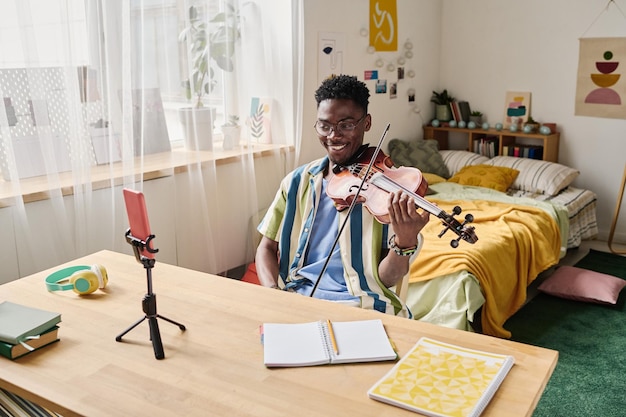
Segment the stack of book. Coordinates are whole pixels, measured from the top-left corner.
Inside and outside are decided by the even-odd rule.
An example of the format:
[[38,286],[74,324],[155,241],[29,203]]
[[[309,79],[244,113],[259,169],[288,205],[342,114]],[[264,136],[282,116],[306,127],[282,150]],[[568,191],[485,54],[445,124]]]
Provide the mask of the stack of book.
[[58,333],[61,317],[60,313],[51,312],[15,303],[5,301],[0,303],[0,354],[10,359],[15,359],[32,352],[59,340]]

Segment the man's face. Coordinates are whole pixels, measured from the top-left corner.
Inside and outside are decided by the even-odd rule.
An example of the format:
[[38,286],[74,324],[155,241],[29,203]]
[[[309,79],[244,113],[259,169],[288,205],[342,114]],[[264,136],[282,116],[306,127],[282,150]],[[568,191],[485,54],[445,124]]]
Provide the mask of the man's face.
[[320,142],[326,150],[331,162],[342,165],[349,161],[363,143],[364,135],[371,128],[371,116],[367,114],[351,100],[345,99],[329,99],[320,102],[317,111],[317,126],[329,131],[326,136],[317,132]]

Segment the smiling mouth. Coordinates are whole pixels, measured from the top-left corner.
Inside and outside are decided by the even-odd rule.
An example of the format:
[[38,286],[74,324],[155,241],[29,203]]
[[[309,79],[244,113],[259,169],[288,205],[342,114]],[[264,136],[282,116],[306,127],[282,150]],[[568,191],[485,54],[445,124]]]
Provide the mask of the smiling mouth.
[[347,144],[333,144],[329,142],[326,143],[327,148],[333,151],[340,151],[347,147]]

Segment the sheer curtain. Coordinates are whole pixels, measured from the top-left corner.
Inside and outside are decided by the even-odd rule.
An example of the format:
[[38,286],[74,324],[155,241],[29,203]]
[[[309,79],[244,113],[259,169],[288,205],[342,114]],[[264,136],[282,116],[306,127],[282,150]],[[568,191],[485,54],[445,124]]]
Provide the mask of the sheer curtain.
[[[111,2],[102,0],[0,0],[0,95],[0,160],[2,171],[0,182],[0,260],[5,266],[1,283],[104,249],[133,253],[123,237],[128,225],[121,189],[127,187],[144,191],[158,260],[212,273],[228,272],[253,260],[255,241],[254,223],[271,200],[281,178],[293,165],[300,146],[302,81],[302,0],[124,0]],[[224,11],[235,25],[225,42],[234,46],[230,68],[225,69],[218,59],[209,59],[211,82],[202,99],[203,107],[211,109],[211,131],[207,134],[196,133],[196,143],[208,140],[208,145],[197,149],[184,140],[186,132],[179,115],[181,108],[190,106],[183,81],[193,79],[198,50],[179,35],[190,23],[192,5],[197,23],[206,29],[208,36],[218,31]],[[238,116],[241,134],[225,141],[222,126],[231,115]],[[205,52],[219,52],[214,41]]]

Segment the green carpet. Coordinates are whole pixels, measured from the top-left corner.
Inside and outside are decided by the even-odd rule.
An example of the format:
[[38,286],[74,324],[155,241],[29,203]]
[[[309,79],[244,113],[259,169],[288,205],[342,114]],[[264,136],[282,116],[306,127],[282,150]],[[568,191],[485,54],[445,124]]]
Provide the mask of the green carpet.
[[[537,417],[569,417],[582,416],[621,417],[626,416],[626,287],[621,293],[616,306],[607,306],[566,300],[540,293],[508,320],[504,327],[512,332],[512,340],[552,349],[559,351],[558,363],[533,415]],[[603,273],[626,279],[626,257],[593,250],[574,266]]]

